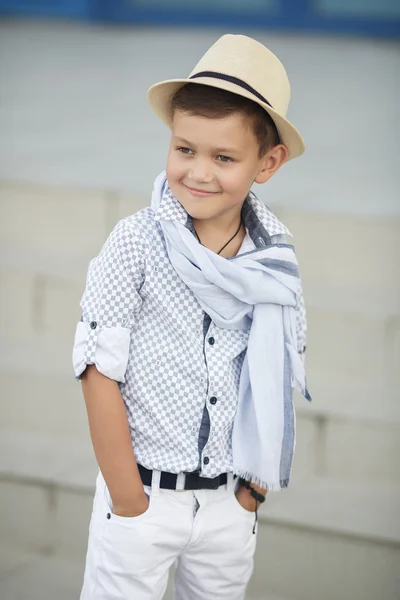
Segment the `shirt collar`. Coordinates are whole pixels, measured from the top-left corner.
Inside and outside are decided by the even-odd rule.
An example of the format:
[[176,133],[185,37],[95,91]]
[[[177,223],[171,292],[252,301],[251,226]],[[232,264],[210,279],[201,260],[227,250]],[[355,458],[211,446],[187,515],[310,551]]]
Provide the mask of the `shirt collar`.
[[270,237],[281,234],[293,237],[290,231],[274,214],[253,192],[250,192],[244,206],[244,217],[246,221],[246,225],[250,232],[255,227],[261,225],[265,231]]
[[155,215],[155,221],[165,220],[174,221],[186,226],[188,221],[189,216],[187,212],[184,208],[172,193],[168,185],[166,185],[160,202],[159,207]]
[[[257,198],[253,192],[250,192],[243,206],[243,215],[246,227],[249,231],[251,237],[255,242],[257,237],[265,238],[281,234],[285,235],[292,236],[289,230],[270,210],[262,201]],[[155,216],[155,221],[168,220],[180,223],[185,226],[191,223],[191,219],[187,212],[177,199],[172,193],[167,184],[161,198],[160,204]]]

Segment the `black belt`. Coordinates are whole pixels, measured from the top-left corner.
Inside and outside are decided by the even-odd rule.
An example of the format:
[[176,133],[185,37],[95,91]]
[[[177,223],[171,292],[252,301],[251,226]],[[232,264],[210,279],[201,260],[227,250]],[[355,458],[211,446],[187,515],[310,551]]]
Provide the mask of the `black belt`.
[[[201,477],[197,474],[191,473],[185,475],[185,482],[184,489],[187,490],[210,489],[218,489],[218,487],[227,483],[227,474],[224,473],[214,478],[207,478]],[[178,475],[162,471],[160,479],[160,488],[174,490],[176,490],[177,476]],[[147,486],[151,486],[153,471],[145,468],[142,465],[138,464],[139,471],[143,484]]]

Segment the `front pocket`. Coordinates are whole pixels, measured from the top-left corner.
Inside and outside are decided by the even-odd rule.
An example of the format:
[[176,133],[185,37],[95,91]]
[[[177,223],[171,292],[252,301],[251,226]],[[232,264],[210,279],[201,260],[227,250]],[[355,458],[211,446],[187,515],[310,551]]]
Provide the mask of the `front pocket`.
[[[142,583],[145,577],[149,576],[161,561],[157,553],[160,554],[160,536],[163,530],[160,509],[159,497],[150,496],[149,508],[141,515],[134,517],[122,517],[112,513],[112,502],[107,497],[106,513],[103,518],[104,528],[104,534],[102,540],[102,562],[103,572],[111,575],[115,583],[124,581],[131,582],[137,582],[138,589],[142,590]],[[132,596],[128,594],[117,597],[125,599]],[[138,597],[134,593],[133,598]]]
[[234,504],[237,510],[238,510],[243,514],[247,516],[250,516],[253,520],[255,517],[255,509],[254,511],[250,511],[245,508],[241,505],[236,497],[235,492],[233,492],[232,497],[232,501]]
[[114,522],[124,526],[128,526],[132,525],[136,522],[142,520],[148,516],[152,509],[154,501],[154,498],[146,488],[145,489],[146,496],[148,497],[149,503],[148,507],[145,512],[139,515],[130,517],[126,517],[114,514],[113,509],[113,505],[111,497],[108,489],[105,483],[104,490],[105,498],[107,506],[110,509],[106,516],[107,519]]

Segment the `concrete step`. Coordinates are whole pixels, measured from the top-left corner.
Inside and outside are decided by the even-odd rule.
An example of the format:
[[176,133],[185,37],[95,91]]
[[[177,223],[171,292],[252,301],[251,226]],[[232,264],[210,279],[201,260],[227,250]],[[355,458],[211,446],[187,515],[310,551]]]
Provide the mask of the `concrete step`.
[[[308,378],[312,394],[316,401],[309,410],[320,408],[326,412],[338,413],[352,417],[400,422],[400,405],[398,400],[397,366],[400,362],[400,315],[385,316],[369,315],[336,309],[326,309],[309,305],[308,310],[308,321],[309,327],[307,361]],[[69,278],[78,260],[74,259],[60,267],[54,263],[54,256],[48,254],[47,263],[47,275],[40,271],[35,275],[16,270],[13,263],[6,269],[0,265],[0,336],[13,346],[22,346],[27,349],[33,348],[32,340],[38,338],[40,346],[52,346],[51,353],[67,357],[64,372],[70,373],[70,355],[76,324],[80,317],[80,300],[84,291],[86,264],[80,266],[80,279]],[[27,356],[27,350],[22,349],[22,354]],[[22,356],[19,349],[15,355]]]
[[276,206],[274,210],[295,236],[294,240],[307,299],[312,305],[327,308],[335,308],[362,314],[400,314],[400,278],[398,272],[398,258],[400,254],[400,218],[395,216],[391,217],[343,215],[320,212],[302,211]]
[[[400,420],[400,406],[397,400],[396,366],[400,363],[400,306],[392,306],[397,312],[388,313],[382,303],[380,314],[368,302],[368,294],[363,303],[353,310],[349,301],[349,307],[329,306],[330,298],[324,303],[307,296],[309,333],[307,358],[308,378],[322,406],[327,410],[340,408],[341,412],[354,416],[362,415],[368,418],[383,418]],[[22,249],[2,245],[0,249],[0,335],[17,339],[23,342],[32,335],[42,334],[62,344],[70,345],[80,313],[79,303],[84,290],[86,271],[90,258],[89,254],[63,254],[42,249],[30,250],[28,254]],[[353,290],[349,288],[349,300],[353,295]],[[393,301],[396,297],[387,290]]]
[[[397,267],[397,258],[400,254],[400,219],[396,217],[336,215],[319,212],[300,212],[292,209],[277,207],[276,212],[294,233],[308,305],[322,308],[344,310],[349,312],[390,316],[400,314],[400,280]],[[64,269],[64,263],[71,259],[77,263],[79,273],[86,267],[87,257],[96,255],[116,221],[149,204],[150,195],[115,190],[34,185],[0,181],[0,237],[4,259],[9,255],[15,265],[14,249],[22,264],[33,265],[34,253],[51,253],[53,265],[59,260],[58,276]],[[37,260],[35,268],[41,270],[41,260]],[[74,259],[82,256],[82,265]],[[48,257],[43,264],[49,264]]]
[[[51,331],[52,319],[57,309],[65,315],[63,327],[58,333],[67,333],[74,322],[84,288],[87,269],[90,259],[98,253],[101,243],[94,251],[62,253],[59,249],[51,251],[39,248],[27,248],[0,243],[0,302],[8,321],[3,316],[0,332],[34,328]],[[352,306],[352,296],[358,292],[349,285],[348,290],[348,305],[336,304],[329,295],[316,297],[306,292],[310,331],[310,352],[322,345],[326,346],[326,352],[314,352],[313,361],[323,366],[334,358],[347,368],[370,368],[364,362],[374,360],[374,367],[380,375],[384,358],[382,348],[385,343],[400,352],[400,303],[388,288],[380,288],[391,296],[391,311],[382,303],[377,307],[369,303],[369,295],[357,306]],[[320,281],[317,269],[313,275],[315,282]],[[332,285],[340,284],[340,279],[333,278]],[[393,275],[393,280],[400,279]]]
[[120,190],[43,185],[0,180],[0,239],[2,244],[27,251],[31,250],[48,252],[66,256],[83,255],[94,255],[98,251],[113,227],[120,219],[139,210],[150,202],[151,190],[145,199],[142,194]]
[[[314,474],[346,477],[352,480],[400,481],[400,472],[395,458],[400,454],[400,429],[399,406],[386,400],[386,396],[377,397],[360,396],[361,392],[354,387],[354,398],[348,398],[350,406],[344,405],[339,394],[346,394],[345,382],[332,381],[328,378],[328,384],[319,389],[315,384],[311,389],[315,400],[310,406],[301,396],[295,395],[297,413],[297,443],[293,477],[300,478]],[[0,345],[4,350],[0,356],[0,418],[3,428],[19,432],[64,440],[67,445],[72,442],[87,445],[89,439],[86,413],[79,382],[74,379],[71,363],[72,334],[70,340],[61,342],[46,335],[26,335],[24,341],[0,337]],[[324,398],[324,393],[330,392],[331,406]],[[337,395],[336,403],[331,386]],[[309,382],[314,379],[309,374]]]
[[[265,589],[276,592],[278,596],[300,600],[372,600],[379,598],[396,600],[400,582],[400,485],[371,482],[359,483],[336,478],[309,477],[299,481],[295,481],[289,489],[278,494],[271,494],[260,513],[259,537],[255,571],[249,592],[253,598],[265,598]],[[0,435],[0,506],[2,517],[0,524],[0,536],[3,542],[27,552],[43,553],[53,557],[79,558],[82,563],[84,558],[95,477],[97,469],[90,449],[81,445],[62,445],[55,439],[35,438],[8,432]]]
[[[83,579],[84,556],[72,558],[61,556],[47,556],[37,553],[30,553],[6,546],[0,548],[0,584],[3,600],[78,600]],[[280,596],[272,595],[268,591],[261,596],[247,595],[247,600],[285,600]],[[172,575],[163,600],[172,600]]]
[[271,502],[265,508],[258,548],[258,563],[263,565],[263,571],[257,571],[253,586],[255,594],[261,590],[266,577],[270,585],[284,596],[294,595],[301,600],[376,600],[381,597],[387,600],[397,600],[400,586],[400,487],[396,485],[380,485],[373,481],[361,484],[325,478],[317,478],[295,484],[284,494],[270,498]]
[[[362,366],[355,367],[353,376],[349,372],[346,379],[344,369],[333,374],[325,371],[325,378],[313,367],[312,358],[307,361],[308,378],[314,401],[310,404],[296,394],[295,398],[298,420],[298,442],[294,472],[302,475],[314,473],[346,476],[354,478],[372,477],[379,480],[400,481],[400,473],[394,458],[400,453],[400,405],[396,400],[398,396],[396,384],[385,392],[374,387],[373,351],[367,350],[371,354],[365,365],[368,369],[368,376],[362,373]],[[52,432],[65,439],[86,440],[88,435],[86,415],[79,383],[74,378],[71,362],[73,333],[71,329],[70,337],[35,333],[26,334],[23,339],[6,336],[0,337],[1,347],[7,350],[0,354],[0,381],[2,388],[0,399],[0,415],[4,426],[11,429],[46,433]],[[62,318],[55,315],[52,327],[55,331],[62,326]],[[393,378],[396,371],[393,366]]]
[[22,551],[5,545],[0,548],[0,581],[1,595],[4,600],[78,600],[83,574],[84,561],[66,557],[46,556],[42,554]]

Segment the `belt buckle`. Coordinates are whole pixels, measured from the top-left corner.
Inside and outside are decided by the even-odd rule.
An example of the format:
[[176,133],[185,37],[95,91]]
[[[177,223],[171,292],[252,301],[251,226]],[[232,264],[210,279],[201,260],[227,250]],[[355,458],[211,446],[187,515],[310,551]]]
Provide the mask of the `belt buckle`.
[[[177,475],[176,484],[177,487],[178,484],[178,480],[182,486],[183,487],[179,487],[179,489],[176,487],[175,486],[175,491],[178,492],[184,492],[186,491],[185,487],[186,479],[186,474],[182,473],[181,473]],[[183,478],[183,482],[182,480]]]

